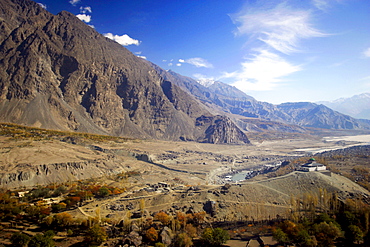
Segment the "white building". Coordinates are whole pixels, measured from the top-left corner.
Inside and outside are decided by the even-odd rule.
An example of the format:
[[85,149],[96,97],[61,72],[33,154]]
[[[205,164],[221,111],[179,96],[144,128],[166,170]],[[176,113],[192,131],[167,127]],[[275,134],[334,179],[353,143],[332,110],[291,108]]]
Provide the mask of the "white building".
[[315,159],[311,158],[308,162],[301,166],[299,170],[302,171],[308,172],[315,171],[324,171],[326,170],[326,166],[322,164],[316,162]]

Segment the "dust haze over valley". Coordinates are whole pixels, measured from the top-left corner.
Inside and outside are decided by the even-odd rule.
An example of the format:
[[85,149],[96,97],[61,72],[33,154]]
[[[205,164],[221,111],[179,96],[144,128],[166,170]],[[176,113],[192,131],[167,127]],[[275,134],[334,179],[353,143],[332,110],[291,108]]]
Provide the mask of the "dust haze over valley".
[[[318,224],[332,224],[336,216],[340,220],[344,210],[353,213],[355,218],[365,218],[352,223],[362,231],[362,237],[354,240],[348,236],[350,229],[340,229],[348,235],[339,234],[332,239],[333,243],[354,243],[365,246],[370,240],[369,222],[370,184],[369,168],[370,120],[354,118],[323,105],[309,102],[284,103],[277,105],[259,101],[236,88],[221,82],[202,83],[138,57],[116,42],[105,37],[65,10],[54,16],[35,2],[27,0],[1,0],[0,5],[0,148],[0,209],[1,245],[12,246],[22,234],[28,236],[29,245],[41,236],[48,240],[47,229],[55,231],[49,241],[55,241],[56,246],[85,246],[105,244],[109,246],[172,246],[213,245],[204,232],[220,229],[228,236],[219,245],[237,246],[267,236],[270,245],[295,244],[302,246],[325,246]],[[288,239],[277,236],[276,228],[283,229],[286,222],[301,224],[304,218],[311,221],[305,244],[295,234]],[[322,171],[303,172],[300,167],[308,161],[326,168]],[[331,217],[331,221],[316,222],[324,213]],[[99,239],[95,234],[94,229],[102,232]]]

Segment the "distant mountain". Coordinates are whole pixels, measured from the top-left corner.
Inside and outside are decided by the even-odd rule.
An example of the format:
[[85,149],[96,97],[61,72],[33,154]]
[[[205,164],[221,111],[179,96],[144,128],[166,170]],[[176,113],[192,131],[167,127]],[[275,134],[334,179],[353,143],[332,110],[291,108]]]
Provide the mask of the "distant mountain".
[[369,129],[369,124],[360,120],[355,119],[349,116],[342,114],[327,107],[326,106],[308,102],[300,102],[298,103],[286,103],[278,105],[279,109],[290,116],[291,118],[290,122],[301,126],[310,127],[329,129]]
[[71,130],[131,137],[173,140],[190,140],[215,143],[249,143],[248,138],[228,117],[213,114],[193,96],[172,82],[164,78],[144,60],[139,58],[117,43],[103,36],[81,21],[73,14],[63,11],[57,15],[53,15],[31,0],[1,0],[0,8],[0,121],[54,129]]
[[364,119],[370,119],[370,93],[364,93],[362,94],[353,96],[349,98],[342,98],[332,101],[322,101],[317,103],[325,105],[331,108],[339,112],[346,114],[355,118]]
[[[290,103],[286,103],[278,105],[274,105],[266,102],[257,101],[257,100],[234,87],[224,83],[215,81],[199,82],[191,78],[182,76],[172,71],[166,71],[155,65],[151,64],[158,72],[162,76],[167,80],[174,82],[174,83],[195,96],[199,100],[209,107],[213,106],[218,109],[222,109],[222,111],[250,118],[257,118],[263,120],[278,122],[305,127],[310,127],[330,129],[370,129],[370,122],[358,120],[335,111],[325,106],[307,102]],[[247,130],[251,130],[246,128],[253,123],[253,129],[261,129],[261,126],[255,126],[256,121],[249,121],[245,120],[237,121],[239,127]],[[275,124],[276,129],[285,130],[293,132],[302,132],[302,129],[284,126],[284,128]],[[273,129],[272,125],[266,125],[264,122],[263,125]]]

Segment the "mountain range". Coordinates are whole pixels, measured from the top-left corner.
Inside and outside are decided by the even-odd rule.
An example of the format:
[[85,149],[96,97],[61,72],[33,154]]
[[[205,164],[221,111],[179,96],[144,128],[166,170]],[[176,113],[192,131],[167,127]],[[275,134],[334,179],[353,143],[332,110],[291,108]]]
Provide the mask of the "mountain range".
[[[312,103],[290,103],[275,105],[258,101],[232,86],[219,82],[209,83],[205,86],[191,78],[180,75],[172,71],[167,71],[150,62],[136,56],[119,44],[105,37],[81,21],[73,14],[63,11],[56,15],[51,14],[31,0],[1,0],[0,5],[0,74],[0,121],[52,129],[69,130],[138,138],[144,138],[170,140],[189,140],[201,142],[235,144],[250,144],[249,139],[244,132],[263,129],[273,125],[279,126],[283,123],[290,126],[287,131],[304,132],[304,127],[315,127],[333,129],[370,129],[370,124],[364,120],[358,120],[334,111],[325,106]],[[256,119],[264,120],[256,123]],[[267,124],[263,121],[273,121]]]
[[332,101],[326,101],[318,102],[318,104],[322,104],[335,110],[355,118],[364,119],[370,119],[370,93],[362,93],[364,94],[357,95],[347,98],[342,98]]

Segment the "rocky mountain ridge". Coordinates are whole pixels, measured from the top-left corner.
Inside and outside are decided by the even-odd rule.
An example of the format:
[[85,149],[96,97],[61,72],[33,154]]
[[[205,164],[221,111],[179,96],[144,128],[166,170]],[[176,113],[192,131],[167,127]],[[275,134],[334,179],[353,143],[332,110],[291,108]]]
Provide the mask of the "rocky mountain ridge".
[[[238,131],[236,124],[230,124],[228,119],[213,114],[193,97],[171,82],[162,77],[142,59],[137,57],[122,46],[98,33],[70,13],[63,11],[57,15],[52,15],[34,2],[27,0],[5,0],[0,3],[0,33],[1,39],[0,64],[3,69],[0,73],[0,105],[1,121],[47,128],[142,138],[149,138],[169,140],[219,140],[229,144],[236,143],[246,143],[247,138],[242,131],[237,135],[232,134],[233,138],[208,138],[207,128],[224,128],[218,131],[213,131],[213,135],[225,131],[224,136]],[[223,122],[230,127],[226,129],[219,125],[211,126],[212,121],[200,128],[195,124],[198,117],[205,117]]]
[[304,127],[309,127],[329,129],[370,129],[370,122],[365,120],[359,120],[335,111],[325,106],[309,102],[284,103],[279,105],[274,105],[266,102],[262,102],[257,100],[234,87],[224,83],[215,81],[204,85],[191,78],[182,76],[172,71],[165,71],[158,67],[152,64],[153,67],[165,78],[171,81],[192,94],[203,103],[208,106],[213,105],[219,107],[225,112],[243,116],[249,118],[257,118],[262,120],[273,121]]
[[341,112],[355,118],[364,119],[366,119],[370,120],[370,93],[362,93],[364,94],[355,95],[351,97],[347,98],[342,98],[332,101],[326,101],[318,102],[318,104],[322,104],[337,111]]

